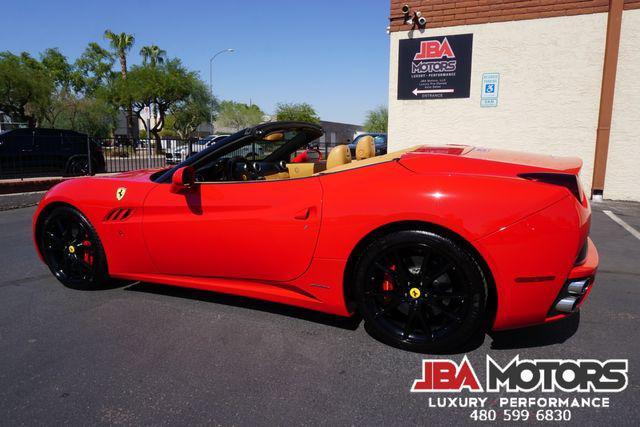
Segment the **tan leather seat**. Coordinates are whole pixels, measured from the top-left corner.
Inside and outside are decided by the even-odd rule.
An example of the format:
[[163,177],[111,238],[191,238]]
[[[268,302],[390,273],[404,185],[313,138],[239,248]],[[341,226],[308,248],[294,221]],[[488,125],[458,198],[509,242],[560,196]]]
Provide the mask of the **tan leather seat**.
[[338,145],[331,150],[327,158],[326,169],[328,170],[335,167],[340,166],[351,163],[351,154],[348,145]]
[[375,157],[376,153],[374,138],[368,135],[361,138],[358,142],[356,148],[356,160],[361,160],[370,158]]
[[289,173],[290,178],[300,178],[309,177],[314,174],[314,163],[290,163],[286,165]]

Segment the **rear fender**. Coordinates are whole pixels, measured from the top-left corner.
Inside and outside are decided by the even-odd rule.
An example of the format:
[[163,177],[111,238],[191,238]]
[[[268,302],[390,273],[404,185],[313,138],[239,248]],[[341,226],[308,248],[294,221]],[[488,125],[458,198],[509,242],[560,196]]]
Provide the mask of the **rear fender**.
[[552,205],[532,215],[480,239],[473,243],[484,256],[492,271],[500,298],[493,328],[499,330],[531,325],[544,322],[547,313],[556,296],[564,284],[576,261],[577,256],[588,234],[590,217],[580,206],[574,197],[569,195]]
[[434,224],[450,230],[471,243],[512,224],[558,201],[567,195],[566,189],[554,186],[544,186],[523,179],[486,176],[442,174],[415,174],[394,162],[320,176],[324,192],[324,209],[321,229],[316,254],[320,258],[347,259],[358,242],[371,232],[388,224],[405,221],[418,221]]

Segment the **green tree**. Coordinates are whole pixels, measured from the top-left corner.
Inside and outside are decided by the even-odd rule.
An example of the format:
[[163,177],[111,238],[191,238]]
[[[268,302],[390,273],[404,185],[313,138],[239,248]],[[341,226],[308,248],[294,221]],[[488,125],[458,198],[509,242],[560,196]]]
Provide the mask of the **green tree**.
[[[147,131],[155,137],[157,153],[161,153],[160,134],[164,127],[166,115],[171,112],[172,108],[183,102],[187,102],[191,96],[201,90],[205,86],[199,79],[196,73],[187,71],[178,59],[173,59],[155,67],[145,66],[136,66],[132,67],[126,79],[120,77],[116,79],[110,89],[110,98],[114,105],[123,106],[131,105],[135,116],[140,120],[142,110],[146,107],[156,106],[158,113],[157,119]],[[146,122],[143,121],[146,128]]]
[[[171,128],[175,130],[180,138],[186,139],[193,135],[200,124],[209,120],[211,116],[211,112],[212,104],[215,110],[219,103],[214,99],[212,103],[207,87],[203,82],[199,81],[195,83],[189,96],[186,100],[178,102],[171,110],[171,117],[172,119]],[[166,120],[168,126],[170,123]]]
[[48,115],[43,124],[49,127],[75,130],[96,137],[109,137],[116,125],[116,122],[118,109],[101,97],[83,97],[71,92],[62,98],[53,100],[57,105],[57,113],[54,118],[55,120],[51,122]]
[[78,104],[83,98],[75,93],[67,89],[60,89],[56,88],[50,96],[49,101],[45,104],[41,105],[38,111],[39,125],[44,127],[76,129],[69,122],[69,117],[74,117],[77,112]]
[[[164,126],[159,135],[163,138],[170,138],[172,139],[181,138],[180,134],[175,130],[175,118],[172,113],[168,113],[165,117],[165,121]],[[143,138],[144,129],[141,133],[141,138]],[[144,137],[146,138],[146,134]]]
[[111,47],[118,58],[119,58],[121,67],[121,74],[123,79],[127,79],[127,54],[133,46],[135,42],[135,37],[131,34],[127,34],[123,32],[118,34],[115,33],[110,30],[105,30],[104,36],[109,42]]
[[236,130],[240,130],[244,128],[256,125],[264,121],[264,112],[256,105],[249,105],[232,101],[222,101],[219,106],[218,121],[222,126],[234,128]]
[[41,55],[41,64],[53,80],[55,85],[62,90],[67,90],[71,89],[73,82],[73,68],[64,55],[56,48],[47,48]]
[[314,108],[309,103],[278,103],[276,107],[276,116],[278,121],[300,121],[314,123],[319,123],[320,119]]
[[165,61],[166,57],[166,51],[160,48],[156,45],[152,45],[148,46],[141,47],[140,54],[143,59],[143,65],[149,65],[154,68],[157,64],[161,64]]
[[46,71],[53,82],[53,89],[48,103],[40,105],[38,113],[41,125],[51,127],[60,127],[59,118],[68,110],[73,110],[78,99],[72,88],[74,80],[73,73],[73,67],[68,61],[66,57],[55,48],[48,48],[41,55],[41,66]]
[[54,86],[54,82],[51,76],[38,61],[24,52],[19,56],[9,52],[0,52],[0,110],[15,120],[26,120],[31,127],[35,127],[42,110],[49,104]]
[[76,113],[70,126],[73,129],[87,134],[93,136],[103,138],[109,137],[116,125],[118,109],[101,97],[89,98],[84,96],[77,104]]
[[388,123],[388,111],[387,107],[381,106],[373,110],[368,111],[365,123],[363,127],[366,132],[379,133],[387,133]]
[[[83,81],[83,74],[74,65],[70,64],[65,56],[56,49],[47,49],[41,55],[40,65],[52,80],[53,86],[48,103],[40,105],[39,111],[39,123],[43,126],[76,130],[96,137],[108,137],[115,125],[115,121],[118,110],[108,103],[103,96],[104,90],[103,86],[97,86],[88,91],[82,92],[88,87]],[[91,52],[97,52],[93,48]]]
[[[109,42],[111,47],[116,55],[119,59],[121,67],[121,76],[123,80],[127,80],[127,54],[133,46],[135,42],[135,38],[132,34],[128,34],[124,32],[117,34],[108,29],[104,32],[104,36]],[[130,138],[132,135],[133,121],[132,106],[125,106],[127,113],[127,134]]]
[[113,72],[112,70],[115,59],[113,55],[108,51],[95,42],[91,42],[74,64],[73,69],[73,73],[74,89],[82,92],[88,95],[94,94],[98,89],[107,85],[113,78]]
[[[143,65],[152,67],[153,69],[156,65],[161,64],[165,61],[166,57],[166,51],[161,49],[157,45],[143,46],[140,51],[143,61]],[[157,106],[153,105],[151,108],[152,115],[154,122],[157,120]]]

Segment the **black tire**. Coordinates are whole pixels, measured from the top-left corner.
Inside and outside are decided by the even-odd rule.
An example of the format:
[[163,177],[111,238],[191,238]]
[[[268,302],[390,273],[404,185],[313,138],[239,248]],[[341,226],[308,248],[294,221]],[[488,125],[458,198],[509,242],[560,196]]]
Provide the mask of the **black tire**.
[[71,207],[61,206],[50,211],[43,220],[39,232],[38,240],[40,249],[47,265],[56,278],[65,286],[73,289],[90,290],[104,289],[110,287],[106,258],[102,244],[94,228],[81,212]]
[[70,176],[83,176],[89,174],[89,163],[87,157],[78,157],[71,160],[70,161],[67,167],[66,174]]
[[440,353],[453,352],[472,339],[484,323],[487,301],[487,283],[475,257],[453,240],[436,233],[419,230],[395,231],[374,241],[366,247],[356,265],[355,276],[355,295],[359,310],[365,321],[365,327],[372,336],[385,343],[408,350],[424,353]]

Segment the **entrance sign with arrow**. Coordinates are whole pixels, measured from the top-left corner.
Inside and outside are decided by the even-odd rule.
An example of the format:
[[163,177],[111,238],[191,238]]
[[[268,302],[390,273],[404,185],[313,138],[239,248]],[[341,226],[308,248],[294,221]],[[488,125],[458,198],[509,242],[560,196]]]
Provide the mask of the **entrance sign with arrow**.
[[470,90],[473,34],[461,34],[459,35],[452,35],[400,40],[399,45],[398,72],[398,88],[397,99],[406,100],[438,99],[453,98],[469,98]]
[[420,94],[442,93],[454,93],[454,89],[438,89],[422,90],[418,90],[417,88],[412,92],[416,97]]

